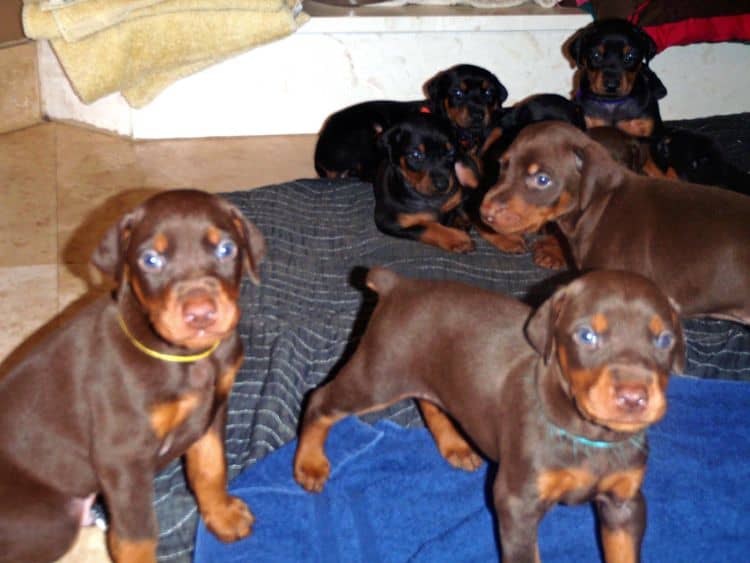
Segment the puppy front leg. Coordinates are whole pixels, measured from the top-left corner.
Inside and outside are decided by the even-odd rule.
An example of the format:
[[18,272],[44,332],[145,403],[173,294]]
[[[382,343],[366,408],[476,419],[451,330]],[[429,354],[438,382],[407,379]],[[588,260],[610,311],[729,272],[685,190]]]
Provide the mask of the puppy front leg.
[[101,484],[110,517],[109,528],[107,536],[110,555],[115,563],[150,563],[156,561],[158,526],[153,508],[153,466],[141,460],[123,464],[112,463],[109,467],[99,469],[98,473],[101,477]]
[[605,495],[597,499],[596,504],[597,510],[600,520],[600,530],[605,562],[610,563],[635,563],[640,561],[640,548],[645,530],[646,514],[646,507],[645,498],[639,490],[633,497],[627,500],[618,499],[612,495]]
[[[540,559],[537,540],[537,531],[538,525],[546,509],[537,499],[531,499],[521,491],[513,491],[508,485],[508,480],[501,469],[498,473],[493,486],[493,494],[502,552],[502,563],[540,563]],[[518,471],[524,471],[518,468],[514,469]]]
[[227,473],[222,430],[225,420],[226,402],[216,416],[214,422],[207,432],[186,451],[185,458],[188,481],[196,497],[200,513],[209,529],[220,539],[226,542],[235,541],[251,534],[254,518],[244,501],[227,493]]

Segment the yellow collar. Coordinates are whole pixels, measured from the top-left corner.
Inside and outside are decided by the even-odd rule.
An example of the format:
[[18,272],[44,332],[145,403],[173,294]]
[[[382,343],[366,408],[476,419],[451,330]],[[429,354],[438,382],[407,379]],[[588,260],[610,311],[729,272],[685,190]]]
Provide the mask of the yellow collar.
[[205,358],[211,355],[217,348],[221,341],[217,340],[211,347],[204,351],[197,354],[189,355],[176,355],[163,353],[150,349],[135,338],[129,330],[120,314],[118,312],[118,320],[121,328],[133,345],[139,350],[149,356],[163,361],[179,363],[184,363],[197,361]]

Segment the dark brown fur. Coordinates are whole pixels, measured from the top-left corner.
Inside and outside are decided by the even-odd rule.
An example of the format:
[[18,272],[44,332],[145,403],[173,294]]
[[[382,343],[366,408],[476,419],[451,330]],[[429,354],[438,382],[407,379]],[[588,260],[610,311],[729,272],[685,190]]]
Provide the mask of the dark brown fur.
[[[595,500],[600,517],[603,546],[607,560],[636,561],[645,524],[645,501],[640,490],[646,460],[644,429],[661,418],[666,408],[665,390],[670,370],[683,370],[684,344],[676,309],[653,284],[641,276],[620,272],[590,272],[554,294],[536,311],[509,297],[453,282],[411,280],[379,267],[368,273],[368,286],[378,293],[379,301],[357,350],[333,380],[313,392],[305,409],[294,464],[295,479],[308,491],[321,491],[331,471],[323,446],[330,427],[344,416],[377,410],[406,397],[417,398],[442,455],[453,465],[472,471],[481,462],[473,447],[493,461],[501,461],[494,484],[494,504],[498,519],[503,562],[532,561],[537,557],[537,526],[546,511],[558,502],[577,503]],[[581,445],[581,438],[609,443],[603,447]],[[590,346],[585,339],[593,334],[597,340]],[[458,432],[455,422],[472,445]]]
[[[1,559],[18,563],[56,560],[72,545],[93,495],[102,493],[110,516],[108,538],[110,553],[114,561],[155,562],[158,528],[153,508],[153,479],[156,472],[184,453],[187,477],[208,527],[222,540],[231,541],[250,534],[253,517],[243,501],[227,495],[223,439],[227,398],[244,353],[235,328],[240,314],[236,301],[244,269],[257,284],[265,243],[259,231],[235,208],[215,196],[190,189],[161,193],[126,215],[107,234],[93,257],[94,264],[119,282],[115,295],[98,299],[44,341],[1,380],[0,389],[0,547]],[[154,351],[181,356],[199,353],[219,342],[214,352],[203,359],[182,364],[151,357],[137,348],[120,327],[118,315],[135,339]]]
[[[526,127],[503,157],[504,171],[502,179],[486,194],[481,210],[485,222],[501,234],[517,236],[537,229],[540,215],[558,225],[568,244],[575,266],[582,270],[594,268],[627,270],[641,273],[652,279],[679,304],[684,315],[726,318],[745,323],[750,321],[750,197],[706,186],[667,179],[639,176],[616,163],[603,147],[575,128],[559,121]],[[545,186],[538,185],[543,176]]]

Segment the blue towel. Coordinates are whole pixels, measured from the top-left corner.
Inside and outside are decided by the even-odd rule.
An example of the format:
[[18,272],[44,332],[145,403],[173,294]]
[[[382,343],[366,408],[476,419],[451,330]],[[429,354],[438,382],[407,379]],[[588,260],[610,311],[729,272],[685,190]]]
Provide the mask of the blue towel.
[[[499,560],[490,492],[493,466],[485,464],[473,474],[452,468],[441,458],[427,429],[406,429],[384,420],[372,426],[352,417],[335,425],[325,446],[332,465],[332,474],[322,494],[307,494],[292,479],[292,463],[296,442],[290,443],[240,474],[230,485],[232,493],[246,499],[257,519],[253,535],[237,543],[225,544],[216,539],[200,522],[194,558],[196,563],[262,562],[267,563],[489,562]],[[712,563],[750,561],[750,383],[681,377],[672,379],[668,390],[669,406],[665,419],[649,431],[650,453],[644,489],[648,505],[648,524],[642,552],[644,562],[703,561]],[[544,563],[600,561],[593,508],[588,504],[577,506],[556,506],[546,515],[539,528],[540,550]]]

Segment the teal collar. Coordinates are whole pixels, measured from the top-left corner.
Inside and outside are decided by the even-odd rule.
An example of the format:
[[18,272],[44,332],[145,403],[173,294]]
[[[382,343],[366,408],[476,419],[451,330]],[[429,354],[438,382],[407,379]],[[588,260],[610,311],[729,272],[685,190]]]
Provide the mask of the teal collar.
[[579,444],[587,447],[599,449],[607,449],[616,448],[626,444],[630,444],[639,449],[645,448],[645,433],[641,432],[623,440],[617,441],[612,441],[594,440],[578,435],[572,433],[554,424],[547,418],[547,423],[549,431],[553,436],[564,438],[576,444]]

